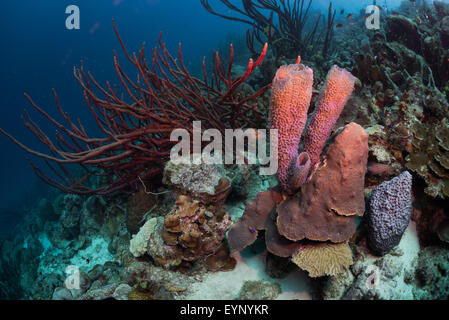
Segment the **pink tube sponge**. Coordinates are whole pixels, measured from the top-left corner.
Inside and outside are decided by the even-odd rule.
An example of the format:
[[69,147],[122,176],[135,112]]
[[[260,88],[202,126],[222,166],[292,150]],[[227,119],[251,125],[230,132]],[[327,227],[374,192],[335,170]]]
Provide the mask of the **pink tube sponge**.
[[340,69],[338,66],[334,65],[328,74],[326,82],[321,92],[318,104],[308,128],[305,139],[304,152],[308,153],[310,157],[312,167],[319,162],[321,153],[326,141],[329,137],[338,119],[354,88],[355,78],[351,73],[344,69]]
[[279,140],[278,141],[278,168],[277,177],[284,191],[290,191],[291,179],[302,175],[297,172],[296,165],[298,161],[298,149],[301,135],[306,123],[308,111],[312,95],[313,77],[313,70],[301,64],[295,64],[281,66],[278,70],[273,81],[270,114],[270,129],[278,129]]

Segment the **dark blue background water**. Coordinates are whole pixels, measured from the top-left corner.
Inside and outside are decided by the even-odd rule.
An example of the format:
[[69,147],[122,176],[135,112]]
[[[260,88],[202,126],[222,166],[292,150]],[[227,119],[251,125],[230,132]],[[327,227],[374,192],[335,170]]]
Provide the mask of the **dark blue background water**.
[[[51,87],[56,89],[63,107],[74,119],[81,118],[88,128],[93,125],[89,112],[82,98],[82,91],[73,76],[73,66],[77,66],[82,59],[87,69],[91,70],[99,82],[104,84],[108,79],[113,83],[119,83],[113,65],[113,49],[118,50],[122,63],[126,63],[112,28],[111,20],[115,19],[120,33],[130,51],[138,50],[143,41],[153,47],[161,30],[164,34],[164,41],[172,52],[176,52],[178,43],[182,41],[186,65],[196,68],[204,55],[209,56],[212,49],[223,45],[223,41],[229,34],[245,32],[246,26],[219,18],[207,13],[198,0],[20,0],[6,1],[2,0],[0,6],[0,38],[2,43],[0,54],[0,104],[1,108],[0,127],[4,128],[30,147],[43,150],[35,138],[23,125],[20,118],[24,108],[33,111],[22,93],[27,92],[37,104],[53,115],[58,115],[51,91]],[[17,208],[46,190],[43,185],[36,185],[37,180],[25,158],[30,156],[1,134],[0,139],[1,152],[0,161],[0,213],[6,208]],[[81,30],[69,30],[65,29],[66,7],[72,4],[79,5],[81,16]],[[352,1],[340,0],[333,3],[337,9],[345,7],[346,11],[357,11],[372,1]],[[35,112],[31,112],[37,121],[53,138],[55,130]],[[315,0],[313,6],[325,12],[328,6],[328,0]],[[211,3],[218,4],[219,0],[211,0]],[[217,4],[216,8],[220,11],[223,7]]]
[[[124,58],[112,28],[113,17],[122,36],[130,51],[139,49],[143,41],[152,47],[158,38],[160,30],[164,35],[164,39],[169,49],[176,53],[178,42],[182,41],[186,64],[197,63],[215,47],[219,46],[221,41],[228,33],[242,30],[242,26],[219,19],[207,13],[202,7],[199,0],[135,0],[131,1],[107,0],[64,1],[60,0],[15,0],[0,2],[0,28],[2,43],[2,49],[0,54],[1,88],[0,103],[1,109],[0,126],[31,147],[39,148],[39,144],[34,137],[23,125],[20,118],[24,108],[33,111],[22,93],[27,92],[37,104],[53,115],[58,115],[50,88],[56,89],[65,110],[75,118],[79,117],[88,124],[92,122],[88,110],[82,98],[82,91],[73,76],[73,66],[78,66],[82,59],[87,69],[91,70],[101,84],[107,80],[118,83],[113,64],[113,48]],[[26,160],[27,154],[2,135],[0,141],[2,148],[0,168],[0,209],[24,198],[35,188],[36,179]],[[66,30],[65,25],[65,7],[71,4],[79,5],[81,15],[81,30]],[[31,112],[52,138],[55,130],[35,112]],[[121,59],[125,66],[126,61]]]

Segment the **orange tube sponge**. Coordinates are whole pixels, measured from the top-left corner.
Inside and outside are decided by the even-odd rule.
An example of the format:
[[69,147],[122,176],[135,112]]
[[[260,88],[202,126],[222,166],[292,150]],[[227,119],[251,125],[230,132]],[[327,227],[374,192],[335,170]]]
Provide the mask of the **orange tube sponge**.
[[289,191],[292,184],[290,180],[302,175],[297,172],[301,168],[297,169],[297,163],[301,164],[301,160],[304,156],[298,162],[298,148],[302,132],[306,123],[308,110],[312,96],[313,76],[313,70],[301,64],[294,64],[290,65],[284,65],[279,68],[273,81],[270,114],[270,129],[278,129],[279,141],[278,147],[279,165],[277,176],[283,190]]
[[320,161],[320,156],[324,146],[331,133],[340,114],[354,89],[355,78],[351,73],[344,69],[340,69],[338,66],[334,65],[328,74],[326,82],[321,92],[318,104],[311,121],[306,134],[304,152],[307,152],[310,156],[312,167]]

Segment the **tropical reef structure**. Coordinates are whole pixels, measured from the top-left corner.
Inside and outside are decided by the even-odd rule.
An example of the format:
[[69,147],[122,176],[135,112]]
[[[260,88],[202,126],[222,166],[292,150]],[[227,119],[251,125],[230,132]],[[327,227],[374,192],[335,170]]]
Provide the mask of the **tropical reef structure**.
[[166,268],[182,265],[185,267],[197,260],[213,271],[223,269],[234,268],[235,260],[229,256],[227,247],[224,241],[227,230],[232,223],[230,218],[223,208],[224,203],[231,189],[231,182],[226,176],[226,172],[223,168],[208,164],[194,165],[187,162],[176,165],[168,161],[164,171],[164,182],[174,189],[177,195],[174,207],[165,217],[150,218],[130,242],[130,251],[136,258],[146,254],[153,258],[155,262]]
[[305,135],[303,152],[298,154],[300,138],[307,119],[307,113],[311,99],[313,82],[313,70],[299,63],[294,65],[282,66],[278,71],[273,81],[270,115],[270,127],[279,129],[279,167],[277,176],[280,183],[280,188],[263,192],[257,196],[255,201],[248,205],[242,217],[229,231],[229,242],[232,249],[241,250],[254,242],[257,238],[257,231],[266,230],[265,239],[268,252],[281,257],[292,257],[292,261],[305,270],[313,277],[328,275],[336,275],[352,264],[352,253],[346,243],[356,231],[355,215],[362,216],[365,208],[364,197],[364,184],[368,155],[368,137],[363,128],[354,123],[348,124],[329,147],[324,163],[320,158],[323,148],[342,110],[353,90],[355,79],[350,73],[335,66],[330,71]]
[[[102,300],[213,299],[449,299],[449,165],[449,43],[448,38],[449,4],[404,1],[397,10],[382,7],[380,30],[365,29],[365,13],[340,13],[329,2],[329,16],[325,18],[312,10],[312,0],[243,0],[240,7],[231,1],[200,0],[207,12],[251,26],[244,40],[253,59],[238,64],[231,45],[228,64],[215,52],[209,69],[204,59],[201,76],[195,76],[185,67],[180,47],[177,58],[169,53],[161,40],[146,59],[144,46],[137,54],[128,52],[114,25],[119,41],[138,76],[126,76],[115,55],[114,63],[123,93],[109,83],[103,89],[83,67],[73,70],[103,137],[90,138],[81,123],[72,121],[55,100],[66,124],[58,122],[30,99],[32,106],[58,129],[54,143],[26,113],[25,124],[49,150],[49,155],[32,151],[4,130],[0,130],[26,151],[46,160],[51,173],[45,173],[33,163],[37,175],[57,190],[31,207],[9,238],[0,239],[0,299]],[[170,160],[170,132],[177,127],[192,133],[192,121],[201,121],[202,129],[278,129],[278,172],[271,176],[259,176],[260,164],[215,164]],[[67,278],[78,275],[80,287],[67,286]],[[225,14],[215,10],[218,1],[230,10]],[[84,169],[82,175],[72,170],[72,163]]]

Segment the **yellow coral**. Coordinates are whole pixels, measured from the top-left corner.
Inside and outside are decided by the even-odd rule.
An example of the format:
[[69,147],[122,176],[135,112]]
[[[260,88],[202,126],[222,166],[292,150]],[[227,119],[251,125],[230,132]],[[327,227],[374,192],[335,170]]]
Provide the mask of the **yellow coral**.
[[309,272],[309,277],[319,277],[327,275],[334,276],[343,273],[349,266],[353,264],[352,251],[347,243],[331,244],[333,243],[320,243],[318,244],[308,245],[292,257],[292,261],[302,269]]

